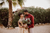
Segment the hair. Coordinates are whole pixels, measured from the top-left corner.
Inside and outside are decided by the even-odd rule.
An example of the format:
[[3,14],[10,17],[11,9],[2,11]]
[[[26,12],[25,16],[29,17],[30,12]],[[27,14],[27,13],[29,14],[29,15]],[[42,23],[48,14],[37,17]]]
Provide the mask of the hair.
[[18,16],[21,17],[19,16],[23,14],[24,13],[19,13]]
[[24,12],[29,12],[26,10],[24,10]]

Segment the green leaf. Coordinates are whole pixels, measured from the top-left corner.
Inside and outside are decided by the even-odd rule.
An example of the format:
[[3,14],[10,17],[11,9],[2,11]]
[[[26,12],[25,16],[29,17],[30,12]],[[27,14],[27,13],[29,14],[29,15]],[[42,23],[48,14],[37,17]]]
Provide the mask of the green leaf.
[[22,7],[23,3],[24,5],[24,0],[18,0],[18,4]]
[[12,2],[14,7],[18,4],[16,2]]
[[13,0],[11,1],[15,1],[17,0]]

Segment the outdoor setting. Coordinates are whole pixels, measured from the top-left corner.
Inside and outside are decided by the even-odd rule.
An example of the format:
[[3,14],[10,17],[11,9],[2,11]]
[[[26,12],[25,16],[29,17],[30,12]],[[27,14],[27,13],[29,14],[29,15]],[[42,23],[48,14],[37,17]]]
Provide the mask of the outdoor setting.
[[50,0],[0,0],[0,33],[50,33]]

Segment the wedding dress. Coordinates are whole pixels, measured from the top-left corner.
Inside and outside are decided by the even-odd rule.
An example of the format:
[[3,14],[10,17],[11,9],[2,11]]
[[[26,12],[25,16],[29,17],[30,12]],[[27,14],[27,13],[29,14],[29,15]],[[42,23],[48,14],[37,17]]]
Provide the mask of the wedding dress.
[[[22,28],[19,27],[18,29],[18,33],[28,33],[28,29]],[[19,19],[18,23],[19,21],[21,23],[24,18],[23,19]],[[25,23],[24,27],[26,25]]]

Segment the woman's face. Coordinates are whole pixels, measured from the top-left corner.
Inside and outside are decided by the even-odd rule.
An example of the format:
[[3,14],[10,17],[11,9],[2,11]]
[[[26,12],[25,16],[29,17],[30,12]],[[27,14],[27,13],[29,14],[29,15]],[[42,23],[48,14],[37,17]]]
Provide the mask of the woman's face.
[[24,17],[23,13],[22,15],[21,13],[20,17]]

